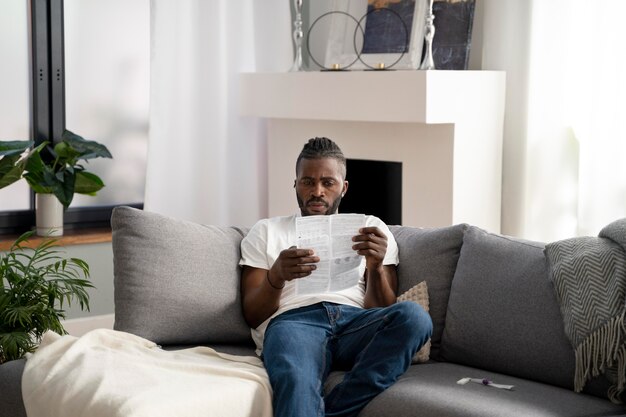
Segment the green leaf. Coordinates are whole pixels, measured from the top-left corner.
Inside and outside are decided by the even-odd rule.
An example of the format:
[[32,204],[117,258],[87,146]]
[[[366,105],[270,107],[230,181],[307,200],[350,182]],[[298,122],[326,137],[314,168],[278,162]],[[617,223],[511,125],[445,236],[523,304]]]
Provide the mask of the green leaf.
[[74,189],[76,177],[67,171],[63,171],[63,180],[56,183],[53,192],[66,209],[68,208],[73,198],[74,193]]
[[96,175],[88,172],[82,171],[76,172],[75,193],[94,195],[98,191],[104,187],[104,182]]
[[39,157],[39,153],[43,146],[47,143],[45,142],[30,151],[23,156],[22,155],[33,142],[31,141],[14,141],[12,142],[0,142],[0,149],[5,149],[1,153],[5,155],[0,160],[0,188],[3,188],[17,181],[24,176],[24,170],[28,171],[30,159]]
[[33,145],[35,143],[32,141],[0,141],[0,156],[9,156],[20,155]]
[[0,159],[0,189],[12,184],[22,178],[22,174],[24,170],[24,164],[17,164],[20,158],[20,155],[14,155],[12,156],[6,156]]
[[40,153],[43,148],[47,145],[47,142],[44,142],[38,146],[30,152],[28,156],[27,161],[25,168],[29,173],[36,173],[43,172],[46,165],[43,161]]
[[26,173],[28,174],[24,174],[24,177],[27,181],[29,185],[35,193],[44,194],[48,194],[53,193],[53,189],[50,187],[48,187],[40,185],[43,181],[41,181],[37,179],[32,179],[30,173]]
[[81,153],[73,148],[67,142],[63,141],[58,143],[54,147],[54,152],[56,155],[56,157],[62,160],[74,160],[79,157]]
[[24,356],[25,353],[35,351],[36,345],[31,338],[27,331],[17,330],[5,333],[0,333],[0,362],[18,359]]
[[35,231],[27,231],[21,235],[15,240],[10,249],[11,252],[14,252],[15,250],[22,249],[22,243],[26,242],[28,239],[34,235]]
[[25,167],[26,172],[23,176],[35,193],[52,193],[52,184],[48,183],[45,178],[45,172],[51,173],[52,169],[45,164],[40,154],[41,150],[46,146],[48,142],[43,142],[31,151],[28,156]]
[[80,136],[68,130],[65,130],[62,136],[62,140],[64,141],[76,151],[80,154],[80,159],[90,159],[98,157],[113,158],[107,147],[97,142],[86,140]]

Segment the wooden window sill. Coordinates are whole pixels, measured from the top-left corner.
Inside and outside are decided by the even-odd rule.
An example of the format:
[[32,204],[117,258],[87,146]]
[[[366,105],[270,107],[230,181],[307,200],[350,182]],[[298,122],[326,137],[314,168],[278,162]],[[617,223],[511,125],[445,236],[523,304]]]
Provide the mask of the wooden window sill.
[[[61,246],[101,243],[111,242],[112,236],[110,228],[102,228],[98,229],[87,229],[65,230],[64,235],[56,238]],[[8,251],[19,235],[0,235],[0,251]],[[25,247],[35,247],[40,243],[47,238],[34,235],[22,245]]]

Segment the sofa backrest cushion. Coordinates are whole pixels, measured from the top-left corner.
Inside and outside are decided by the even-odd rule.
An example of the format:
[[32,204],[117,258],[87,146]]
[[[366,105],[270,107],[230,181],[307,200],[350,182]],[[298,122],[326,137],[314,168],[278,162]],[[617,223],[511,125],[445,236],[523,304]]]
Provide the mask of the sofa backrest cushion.
[[245,231],[229,227],[205,226],[127,207],[119,207],[114,209],[111,221],[114,266],[115,329],[132,333],[163,345],[178,344],[252,343],[250,330],[245,321],[241,310],[240,287],[240,243]]
[[433,322],[430,357],[435,360],[439,359],[441,339],[446,319],[446,314],[451,285],[459,257],[466,223],[453,226],[437,228],[417,228],[405,226],[391,226],[390,228],[398,244],[399,250],[399,264],[397,270],[399,283],[398,293],[402,294],[421,281],[427,281],[429,300],[429,313]]
[[547,263],[543,253],[543,244],[490,233],[472,226],[466,232],[451,290],[442,342],[442,358],[448,361],[569,388],[573,388],[574,372],[574,352],[565,334],[563,322],[553,287],[549,279]]

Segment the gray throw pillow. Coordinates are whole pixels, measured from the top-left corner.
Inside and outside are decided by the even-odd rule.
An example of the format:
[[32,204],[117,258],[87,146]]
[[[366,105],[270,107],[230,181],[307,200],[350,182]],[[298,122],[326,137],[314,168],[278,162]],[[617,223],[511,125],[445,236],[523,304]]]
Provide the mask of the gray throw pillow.
[[429,311],[433,324],[430,355],[432,359],[438,360],[442,335],[446,320],[446,314],[451,285],[458,261],[463,239],[463,232],[467,227],[466,223],[452,226],[436,228],[417,228],[405,226],[389,226],[398,244],[399,252],[399,264],[397,269],[398,279],[398,293],[402,294],[422,281],[426,281],[429,295]]
[[543,253],[544,244],[489,233],[476,227],[470,227],[466,232],[451,290],[442,342],[441,356],[444,360],[509,375],[548,383],[572,389],[574,378],[574,352],[565,334],[563,322],[553,287],[548,276],[547,262]]
[[119,207],[114,209],[111,221],[113,234],[115,318],[114,329],[132,333],[163,345],[178,344],[252,343],[249,328],[243,318],[240,295],[240,243],[245,232],[231,227],[205,226],[127,207]]

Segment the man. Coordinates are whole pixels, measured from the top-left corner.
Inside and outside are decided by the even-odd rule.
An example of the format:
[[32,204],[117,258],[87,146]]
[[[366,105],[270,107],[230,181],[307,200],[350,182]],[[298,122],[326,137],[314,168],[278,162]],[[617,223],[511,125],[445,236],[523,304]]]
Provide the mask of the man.
[[[418,304],[410,302],[396,303],[398,250],[392,234],[381,220],[373,216],[366,216],[366,224],[353,239],[353,248],[362,258],[360,270],[362,278],[358,285],[341,291],[309,295],[296,295],[295,282],[310,275],[320,258],[310,249],[296,247],[295,215],[261,220],[250,231],[242,243],[242,293],[243,311],[268,373],[274,393],[273,404],[275,417],[339,416],[355,416],[371,399],[391,385],[408,369],[413,355],[430,337],[432,330],[431,318]],[[312,138],[305,145],[296,162],[296,196],[302,216],[336,214],[342,198],[348,190],[345,158],[337,145],[328,138]],[[323,395],[324,383],[331,369],[346,370],[344,378],[327,396]],[[370,198],[376,198],[376,190],[371,190]]]

